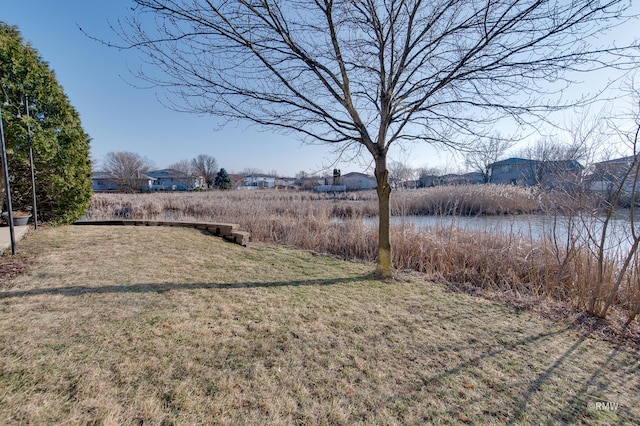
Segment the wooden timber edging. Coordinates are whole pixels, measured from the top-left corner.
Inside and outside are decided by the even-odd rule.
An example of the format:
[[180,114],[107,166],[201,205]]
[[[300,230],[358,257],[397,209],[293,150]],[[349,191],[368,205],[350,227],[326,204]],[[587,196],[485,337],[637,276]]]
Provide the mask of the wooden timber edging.
[[84,220],[75,222],[74,225],[101,225],[124,226],[160,226],[187,227],[201,230],[205,230],[216,236],[222,237],[228,241],[247,247],[250,240],[250,232],[239,230],[239,225],[231,223],[192,222],[186,221],[141,220],[135,219],[115,219],[113,220]]

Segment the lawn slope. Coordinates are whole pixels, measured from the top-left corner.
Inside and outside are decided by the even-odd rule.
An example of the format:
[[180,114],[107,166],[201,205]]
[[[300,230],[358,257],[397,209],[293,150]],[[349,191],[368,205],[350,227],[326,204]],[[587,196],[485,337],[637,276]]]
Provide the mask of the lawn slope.
[[434,424],[545,424],[549,423],[640,424],[640,361],[633,351],[580,335],[576,330],[494,302],[447,291],[445,287],[408,274],[389,284],[371,279],[372,265],[347,262],[287,247],[257,243],[245,249],[191,228],[67,226],[34,231],[19,245],[19,257],[28,267],[13,279],[0,278],[0,424],[89,424]]

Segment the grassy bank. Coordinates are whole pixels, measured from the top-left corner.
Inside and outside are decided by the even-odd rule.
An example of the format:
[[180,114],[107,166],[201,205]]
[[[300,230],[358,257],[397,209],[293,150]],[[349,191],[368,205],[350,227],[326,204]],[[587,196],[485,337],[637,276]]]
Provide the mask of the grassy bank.
[[501,304],[457,293],[412,274],[401,274],[399,282],[385,283],[370,279],[371,264],[348,262],[278,245],[257,243],[246,249],[190,229],[145,227],[87,227],[48,228],[31,234],[20,244],[19,257],[27,269],[11,280],[0,278],[0,424],[13,424],[371,424],[545,424],[554,423],[633,424],[640,422],[639,358],[632,351],[586,337],[568,325],[539,318]]
[[[640,257],[637,252],[625,251],[625,244],[610,244],[591,231],[600,219],[596,217],[575,216],[571,223],[576,232],[569,238],[544,239],[524,238],[518,234],[504,234],[503,230],[461,231],[453,225],[418,228],[408,223],[392,227],[394,265],[399,269],[409,269],[429,274],[432,278],[501,293],[509,298],[532,298],[559,301],[569,306],[611,319],[615,333],[630,333],[640,340]],[[194,220],[236,222],[244,229],[250,231],[254,241],[279,243],[339,256],[346,259],[373,261],[376,255],[377,233],[375,228],[364,223],[363,219],[377,215],[375,192],[345,194],[335,197],[324,194],[267,190],[194,193],[118,194],[96,194],[87,216],[91,219],[125,218]],[[472,214],[470,212],[519,213],[534,211],[544,203],[551,212],[555,210],[549,196],[543,197],[531,189],[508,186],[478,185],[463,187],[443,187],[412,191],[397,191],[392,194],[393,214],[442,213]],[[624,271],[620,266],[628,256],[628,266]],[[616,250],[598,250],[608,244]]]

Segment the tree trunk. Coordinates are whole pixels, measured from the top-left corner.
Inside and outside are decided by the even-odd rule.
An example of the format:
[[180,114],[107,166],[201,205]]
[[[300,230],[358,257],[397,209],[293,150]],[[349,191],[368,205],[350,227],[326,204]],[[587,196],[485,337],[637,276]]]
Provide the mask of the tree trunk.
[[389,173],[387,169],[386,159],[386,155],[377,155],[376,160],[375,175],[377,183],[377,189],[379,209],[379,225],[378,230],[379,234],[377,266],[376,273],[379,277],[390,277],[393,273],[392,251],[390,237],[390,200],[391,188],[389,184]]

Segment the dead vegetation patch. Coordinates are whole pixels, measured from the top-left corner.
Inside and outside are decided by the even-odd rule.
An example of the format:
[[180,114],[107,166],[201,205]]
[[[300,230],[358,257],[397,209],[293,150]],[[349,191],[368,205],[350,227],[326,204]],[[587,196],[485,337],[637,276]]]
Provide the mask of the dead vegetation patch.
[[605,318],[601,318],[579,309],[574,308],[565,303],[547,298],[539,298],[516,296],[511,292],[506,292],[482,288],[468,284],[448,283],[443,281],[450,291],[464,293],[476,297],[481,297],[488,300],[504,303],[519,312],[526,311],[532,314],[572,328],[577,332],[590,338],[606,341],[614,344],[628,347],[635,350],[640,350],[640,324],[636,321],[626,325],[627,318],[625,313],[616,308]]
[[4,258],[0,258],[0,284],[3,288],[7,288],[11,280],[22,273],[27,267],[27,263],[24,259],[14,258],[6,258],[2,257]]
[[13,279],[23,273],[31,263],[29,259],[19,256],[14,256],[4,255],[0,257],[0,289],[9,288]]

